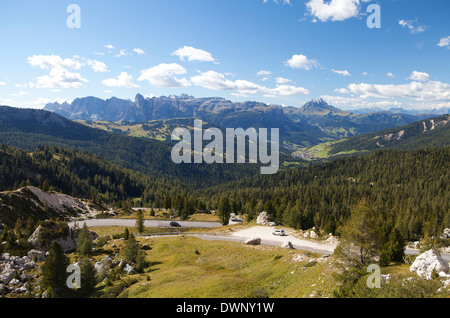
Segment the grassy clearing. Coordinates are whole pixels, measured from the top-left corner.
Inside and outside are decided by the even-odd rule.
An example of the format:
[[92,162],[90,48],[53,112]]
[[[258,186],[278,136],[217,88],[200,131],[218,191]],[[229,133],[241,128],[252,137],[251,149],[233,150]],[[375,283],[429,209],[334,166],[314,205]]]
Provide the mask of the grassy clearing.
[[[212,298],[271,297],[281,298],[322,297],[331,297],[336,284],[332,276],[333,269],[329,259],[325,259],[318,255],[310,255],[300,251],[287,250],[275,247],[259,246],[247,246],[243,244],[230,242],[205,241],[194,237],[180,236],[156,239],[138,239],[143,244],[148,244],[153,248],[146,252],[146,258],[152,264],[144,273],[126,278],[133,283],[120,293],[119,297],[144,298]],[[307,263],[311,258],[318,259],[317,263]],[[115,285],[124,284],[120,280]],[[295,260],[300,254],[301,260]]]

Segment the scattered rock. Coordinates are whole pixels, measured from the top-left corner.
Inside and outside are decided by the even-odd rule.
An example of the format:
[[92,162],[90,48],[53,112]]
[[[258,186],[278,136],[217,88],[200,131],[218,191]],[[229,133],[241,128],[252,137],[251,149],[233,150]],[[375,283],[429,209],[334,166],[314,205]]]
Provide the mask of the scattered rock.
[[439,237],[442,239],[449,239],[450,237],[450,228],[446,228],[445,230],[444,228],[443,234]]
[[410,271],[415,272],[420,276],[425,278],[430,279],[433,272],[435,270],[438,274],[442,272],[446,274],[449,270],[449,266],[448,262],[443,259],[437,251],[432,249],[422,254],[417,257],[412,265],[411,264]]
[[260,245],[261,243],[261,238],[249,238],[251,239],[247,239],[245,242],[246,245]]
[[126,265],[123,270],[123,271],[127,273],[127,275],[129,275],[134,272],[134,268],[128,264],[126,264]]
[[293,244],[289,241],[285,242],[284,241],[281,245],[282,248],[290,249],[294,249],[294,248]]
[[13,279],[15,274],[15,270],[13,269],[5,270],[0,274],[0,282],[6,285],[8,285]]

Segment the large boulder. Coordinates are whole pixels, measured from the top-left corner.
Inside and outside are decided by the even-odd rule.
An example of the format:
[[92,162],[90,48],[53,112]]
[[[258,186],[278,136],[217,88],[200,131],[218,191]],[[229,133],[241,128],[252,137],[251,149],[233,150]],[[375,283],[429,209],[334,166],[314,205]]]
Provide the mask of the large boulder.
[[438,252],[433,249],[431,249],[418,256],[413,263],[410,268],[410,272],[416,272],[420,276],[425,278],[430,279],[434,270],[438,274],[442,273],[447,274],[449,270],[449,263],[442,258]]
[[7,285],[13,280],[15,274],[15,270],[13,269],[5,269],[0,275],[0,283]]
[[251,239],[247,239],[245,242],[246,245],[260,245],[261,243],[261,238],[249,238]]

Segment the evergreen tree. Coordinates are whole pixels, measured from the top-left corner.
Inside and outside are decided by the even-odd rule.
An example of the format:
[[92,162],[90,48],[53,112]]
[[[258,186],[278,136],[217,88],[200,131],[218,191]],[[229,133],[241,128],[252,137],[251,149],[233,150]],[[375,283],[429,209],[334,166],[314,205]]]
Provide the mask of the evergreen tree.
[[92,252],[92,243],[89,231],[86,224],[85,222],[77,238],[77,250],[80,256],[90,256]]
[[386,255],[386,259],[389,261],[396,262],[403,262],[403,261],[405,254],[405,248],[406,244],[404,239],[399,230],[397,229],[393,229],[390,234],[389,236],[389,240],[386,245],[384,251]]
[[139,234],[142,234],[144,231],[144,217],[143,213],[141,209],[140,208],[137,212],[136,225],[137,230]]
[[97,272],[93,264],[88,259],[84,259],[86,260],[83,260],[80,267],[81,275],[81,287],[80,289],[81,293],[85,294],[91,292],[95,287],[97,283]]
[[56,295],[61,288],[65,288],[66,284],[67,275],[66,271],[69,264],[69,258],[65,255],[61,244],[55,241],[51,245],[48,254],[44,263],[42,267],[42,280],[41,287],[46,291],[49,287]]
[[360,202],[352,209],[350,218],[343,228],[341,230],[341,241],[336,251],[337,254],[346,261],[347,265],[357,267],[364,266],[375,260],[380,254],[382,246],[383,236],[380,215],[364,200]]
[[124,260],[130,263],[136,263],[137,255],[138,257],[139,248],[139,244],[135,239],[134,235],[130,234],[128,239],[126,242],[124,252]]
[[123,236],[124,236],[124,240],[127,241],[129,239],[130,235],[128,228],[125,228]]
[[224,225],[228,225],[231,213],[231,208],[228,197],[223,197],[220,201],[217,213],[219,217],[222,224]]

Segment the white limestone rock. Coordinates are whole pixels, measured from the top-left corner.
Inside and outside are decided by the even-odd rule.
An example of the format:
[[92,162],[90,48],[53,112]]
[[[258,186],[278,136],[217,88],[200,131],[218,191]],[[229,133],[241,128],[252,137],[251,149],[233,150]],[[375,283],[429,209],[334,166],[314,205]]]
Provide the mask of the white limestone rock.
[[437,251],[431,249],[418,256],[413,263],[410,268],[410,272],[416,272],[420,276],[425,278],[430,279],[434,270],[439,274],[442,272],[446,274],[449,270],[449,263],[443,259]]

